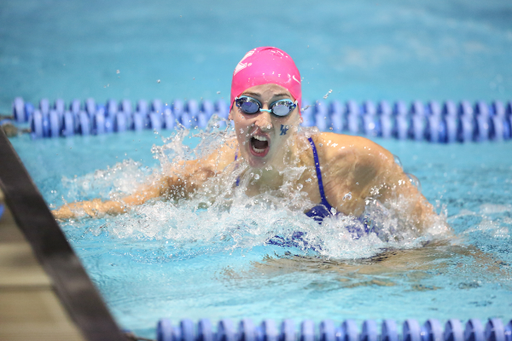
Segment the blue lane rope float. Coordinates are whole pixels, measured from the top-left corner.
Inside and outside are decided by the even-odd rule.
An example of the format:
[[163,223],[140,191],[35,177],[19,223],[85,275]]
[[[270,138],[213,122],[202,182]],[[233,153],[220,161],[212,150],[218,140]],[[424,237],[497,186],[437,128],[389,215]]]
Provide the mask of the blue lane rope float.
[[215,333],[211,321],[207,319],[200,320],[196,326],[193,321],[187,319],[181,320],[179,324],[173,325],[169,319],[162,319],[157,323],[157,341],[300,341],[512,341],[512,320],[505,326],[500,319],[494,318],[488,320],[485,326],[477,319],[469,319],[464,327],[460,320],[454,319],[448,320],[443,327],[437,319],[429,319],[422,326],[415,319],[408,319],[403,322],[401,332],[394,320],[386,319],[382,321],[379,328],[377,322],[373,320],[365,320],[360,331],[355,321],[348,319],[337,325],[331,320],[325,320],[320,323],[317,330],[313,321],[309,320],[302,321],[298,330],[292,320],[284,320],[278,328],[275,322],[269,319],[265,320],[257,327],[250,319],[242,319],[237,326],[229,319],[219,320]]
[[[498,101],[487,103],[481,100],[473,104],[467,101],[456,103],[452,101],[441,103],[434,101],[426,103],[415,101],[408,105],[402,101],[397,101],[391,104],[386,101],[375,102],[365,101],[360,104],[352,100],[343,103],[336,100],[329,103],[323,100],[312,102],[303,100],[303,126],[316,126],[322,131],[344,132],[372,137],[393,138],[401,140],[427,141],[437,143],[501,141],[512,139],[512,101],[505,103]],[[33,139],[71,136],[76,135],[97,135],[130,130],[139,131],[146,129],[157,130],[173,130],[178,122],[186,128],[205,128],[210,117],[214,115],[227,119],[229,112],[229,104],[223,100],[198,102],[194,100],[183,101],[178,99],[168,104],[156,99],[150,102],[139,100],[134,109],[130,100],[119,101],[109,100],[104,104],[97,103],[92,97],[84,101],[74,100],[66,106],[62,99],[57,99],[52,105],[48,99],[41,99],[37,107],[17,96],[12,105],[14,122],[21,124],[29,122]]]

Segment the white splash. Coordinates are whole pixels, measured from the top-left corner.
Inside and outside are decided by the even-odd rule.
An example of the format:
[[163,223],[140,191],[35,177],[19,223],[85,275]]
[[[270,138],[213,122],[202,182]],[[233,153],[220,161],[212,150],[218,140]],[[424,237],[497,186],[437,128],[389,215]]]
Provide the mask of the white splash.
[[[260,173],[247,171],[245,165],[240,162],[237,166],[209,180],[206,186],[189,199],[171,200],[152,200],[140,206],[132,208],[127,214],[106,218],[104,224],[94,229],[108,232],[114,238],[133,240],[166,240],[171,246],[184,251],[204,248],[210,252],[221,250],[250,249],[257,246],[284,243],[298,251],[314,253],[325,258],[342,259],[352,259],[370,257],[388,248],[407,248],[418,247],[427,240],[448,233],[442,217],[425,233],[416,232],[411,221],[403,218],[408,201],[400,197],[384,206],[377,200],[368,198],[364,215],[360,218],[340,215],[327,218],[320,224],[303,213],[318,204],[310,202],[300,186],[293,186],[293,180],[298,179],[305,172],[305,167],[289,165],[283,175],[285,184],[282,188],[250,197],[244,193],[248,185],[259,178]],[[172,165],[178,162],[205,157],[236,135],[230,123],[214,115],[205,130],[193,135],[200,142],[194,147],[187,146],[184,140],[191,132],[180,125],[174,135],[163,140],[163,144],[152,148],[153,157],[160,161],[159,169],[147,169],[137,162],[126,160],[106,170],[100,170],[80,178],[63,180],[69,190],[68,197],[78,199],[90,198],[91,191],[101,198],[118,198],[134,191],[147,177],[170,170]],[[317,130],[303,128],[299,133],[308,135]],[[351,200],[351,193],[346,193],[344,199]],[[79,228],[80,222],[74,222]]]

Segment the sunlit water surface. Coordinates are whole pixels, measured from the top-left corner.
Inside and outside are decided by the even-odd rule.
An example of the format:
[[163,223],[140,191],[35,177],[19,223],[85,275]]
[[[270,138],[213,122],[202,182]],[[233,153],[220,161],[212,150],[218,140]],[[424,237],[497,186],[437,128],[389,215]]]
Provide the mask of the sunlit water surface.
[[[244,195],[243,186],[235,187],[236,175],[219,187],[216,201],[207,207],[202,197],[179,201],[151,201],[123,215],[94,219],[84,218],[60,224],[121,326],[152,337],[158,318],[238,318],[311,319],[318,321],[324,319],[409,318],[428,319],[508,317],[512,307],[510,237],[512,222],[512,162],[509,157],[510,143],[459,144],[447,145],[376,140],[402,160],[404,170],[418,177],[424,195],[453,229],[453,234],[434,226],[423,235],[409,234],[406,229],[394,231],[396,238],[380,239],[373,234],[354,240],[344,227],[357,223],[351,218],[327,219],[321,226],[293,207],[293,199],[265,197],[249,198]],[[46,200],[53,207],[77,200],[117,197],[133,192],[147,177],[166,168],[171,162],[200,156],[227,138],[225,130],[203,132],[182,130],[177,132],[149,132],[35,141],[23,136],[11,140]],[[267,244],[274,235],[290,236],[294,231],[308,232],[304,241],[287,248]],[[393,224],[392,218],[385,218],[384,223]]]

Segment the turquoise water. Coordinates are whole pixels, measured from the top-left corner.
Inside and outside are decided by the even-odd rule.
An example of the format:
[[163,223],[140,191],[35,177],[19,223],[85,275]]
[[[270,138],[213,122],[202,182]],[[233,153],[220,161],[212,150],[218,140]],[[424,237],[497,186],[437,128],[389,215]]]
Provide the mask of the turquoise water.
[[[120,324],[142,335],[153,336],[157,319],[167,316],[175,321],[182,318],[252,318],[257,321],[267,318],[301,320],[307,318],[315,320],[353,318],[357,320],[391,318],[400,321],[407,318],[428,319],[510,317],[512,286],[510,235],[512,231],[512,207],[510,203],[512,188],[512,162],[509,157],[511,143],[497,143],[441,145],[383,140],[376,140],[402,159],[403,169],[416,175],[421,182],[423,193],[453,227],[455,239],[432,235],[430,244],[422,248],[423,237],[391,245],[370,238],[354,241],[346,238],[323,244],[323,252],[266,245],[266,239],[282,231],[282,224],[308,229],[317,226],[299,212],[294,214],[281,207],[272,211],[256,206],[246,208],[242,205],[230,210],[198,209],[184,203],[152,202],[129,214],[99,219],[84,219],[60,224]],[[152,146],[163,146],[162,137],[170,134],[145,131],[141,133],[33,141],[24,136],[11,140],[45,198],[54,208],[63,202],[129,192],[159,164],[151,152]],[[382,248],[395,247],[395,254],[381,261],[367,257],[382,255]],[[308,231],[321,241],[326,239],[328,225]],[[184,137],[184,146],[194,146],[199,139]]]
[[126,98],[133,100],[159,98],[167,102],[177,98],[211,99],[227,98],[234,67],[246,52],[256,46],[272,45],[282,48],[294,58],[304,78],[303,98],[313,100],[319,99],[332,89],[331,99],[346,100],[439,100],[511,100],[512,82],[512,25],[510,20],[512,5],[509,0],[394,0],[304,1],[261,0],[258,5],[235,2],[140,0],[109,1],[25,0],[2,0],[0,6],[0,112],[8,112],[13,98],[19,96],[35,104],[42,98],[71,100],[93,97],[100,103],[112,98],[119,100]]

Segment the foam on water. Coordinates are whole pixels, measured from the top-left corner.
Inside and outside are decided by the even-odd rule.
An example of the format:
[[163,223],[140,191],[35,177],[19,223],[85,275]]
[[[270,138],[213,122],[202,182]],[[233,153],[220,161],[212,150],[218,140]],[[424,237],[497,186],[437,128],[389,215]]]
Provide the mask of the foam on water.
[[[404,218],[408,205],[408,199],[398,197],[384,206],[376,198],[367,198],[363,218],[340,215],[327,218],[320,224],[303,213],[315,205],[294,181],[302,175],[306,168],[290,164],[283,173],[284,185],[277,190],[269,190],[257,195],[248,197],[245,193],[248,185],[260,176],[259,171],[249,171],[242,160],[229,165],[224,172],[209,180],[191,197],[184,199],[156,199],[130,209],[128,213],[117,216],[106,216],[96,222],[86,219],[74,220],[64,223],[66,230],[86,226],[85,230],[92,235],[108,233],[110,237],[129,240],[164,240],[170,249],[188,250],[195,254],[200,247],[209,250],[246,250],[268,244],[274,237],[285,241],[303,254],[311,254],[328,259],[354,259],[371,257],[385,250],[414,248],[423,245],[433,239],[450,235],[450,230],[446,225],[444,216],[440,216],[422,235],[414,231],[412,222]],[[126,160],[109,168],[71,179],[63,177],[64,198],[66,202],[99,197],[103,199],[119,199],[135,191],[142,183],[152,180],[160,174],[168,174],[181,162],[205,157],[234,137],[234,132],[229,123],[218,117],[212,117],[206,130],[193,135],[199,141],[194,148],[183,142],[192,133],[182,126],[171,137],[163,138],[163,144],[152,146],[153,157],[161,163],[156,169],[150,169],[137,162]],[[364,230],[363,219],[371,225],[373,233],[355,236],[353,230]],[[317,131],[312,129],[304,129],[298,134],[311,134]],[[352,193],[346,193],[344,198],[351,201]],[[298,232],[303,233],[299,239],[294,234]],[[420,182],[411,175],[411,181]],[[238,178],[239,185],[235,186]]]
[[67,190],[64,194],[65,202],[73,201],[96,198],[115,198],[125,196],[132,192],[141,184],[146,181],[150,173],[148,167],[143,167],[141,163],[130,160],[126,160],[104,170],[98,170],[81,177],[70,178],[66,177],[62,177],[62,186]]

